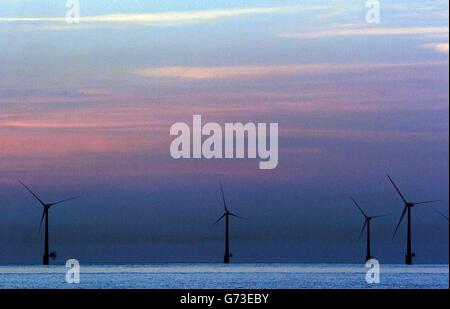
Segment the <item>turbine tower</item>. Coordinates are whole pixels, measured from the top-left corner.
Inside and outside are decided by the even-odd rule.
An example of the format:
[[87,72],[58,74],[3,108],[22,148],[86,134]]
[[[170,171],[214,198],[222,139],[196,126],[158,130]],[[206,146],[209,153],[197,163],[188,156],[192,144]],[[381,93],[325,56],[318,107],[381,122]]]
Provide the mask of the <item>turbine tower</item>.
[[403,219],[407,212],[407,245],[405,259],[405,264],[410,265],[412,264],[412,258],[415,257],[415,253],[412,252],[412,237],[411,224],[412,226],[411,217],[411,210],[414,206],[431,203],[438,202],[438,200],[434,200],[421,202],[408,202],[402,194],[394,182],[388,174],[387,176],[388,178],[401,198],[404,204],[404,208],[399,221],[394,232],[393,237],[394,238]]
[[[37,200],[38,200],[43,207],[43,210],[41,218],[39,230],[41,229],[43,221],[44,222],[45,236],[44,252],[43,259],[43,265],[48,265],[49,263],[49,258],[56,258],[56,252],[53,252],[49,253],[49,234],[48,236],[49,229],[48,231],[49,224],[48,219],[49,221],[49,209],[53,206],[57,205],[58,204],[79,198],[80,197],[74,197],[66,199],[53,203],[45,203],[34,193],[24,184],[20,182],[31,195]],[[44,221],[45,218],[45,223]]]
[[232,216],[238,218],[244,219],[244,218],[230,212],[228,209],[225,198],[222,185],[220,183],[220,186],[222,198],[224,209],[225,211],[223,215],[218,218],[214,224],[216,224],[220,221],[225,217],[225,248],[224,259],[224,263],[227,264],[230,262],[230,258],[232,257],[232,254],[230,254],[229,243],[229,217]]
[[369,216],[367,215],[353,198],[351,198],[353,202],[365,218],[364,224],[360,233],[359,238],[360,240],[361,238],[366,227],[367,227],[367,241],[366,252],[366,256],[365,260],[366,262],[372,258],[371,253],[370,231],[370,223],[372,219],[378,218],[386,216],[387,215]]

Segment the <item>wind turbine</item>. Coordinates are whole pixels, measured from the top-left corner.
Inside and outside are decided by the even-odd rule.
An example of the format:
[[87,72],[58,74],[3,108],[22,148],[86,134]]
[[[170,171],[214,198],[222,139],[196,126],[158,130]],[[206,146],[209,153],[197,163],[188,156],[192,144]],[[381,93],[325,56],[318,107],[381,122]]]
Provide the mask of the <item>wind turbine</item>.
[[229,251],[229,217],[232,216],[238,218],[244,219],[244,218],[230,212],[228,209],[225,198],[222,185],[220,183],[220,186],[222,197],[224,208],[225,211],[223,215],[218,218],[214,224],[216,224],[220,221],[225,217],[225,246],[224,263],[227,264],[229,263],[232,256]]
[[365,218],[365,221],[359,236],[359,240],[361,238],[366,227],[367,225],[367,241],[366,254],[366,258],[365,260],[366,262],[372,258],[371,253],[370,231],[370,223],[372,219],[378,218],[386,216],[387,215],[369,216],[367,215],[353,198],[351,198],[353,202]]
[[403,219],[407,212],[407,245],[405,259],[405,264],[410,265],[412,264],[412,258],[416,255],[412,252],[411,227],[411,210],[414,206],[431,203],[438,202],[438,200],[434,200],[421,202],[408,202],[404,197],[394,182],[388,174],[387,176],[394,187],[401,198],[404,204],[404,208],[399,221],[394,232],[393,237],[394,238]]
[[48,265],[49,263],[49,258],[56,258],[56,252],[52,251],[54,252],[49,253],[49,248],[48,225],[48,221],[49,209],[53,206],[57,205],[58,204],[79,198],[80,197],[74,197],[58,201],[59,202],[51,203],[45,203],[34,193],[24,184],[20,181],[20,182],[31,195],[37,200],[38,200],[43,207],[43,210],[41,218],[39,230],[40,230],[45,218],[45,242],[43,260],[43,265]]

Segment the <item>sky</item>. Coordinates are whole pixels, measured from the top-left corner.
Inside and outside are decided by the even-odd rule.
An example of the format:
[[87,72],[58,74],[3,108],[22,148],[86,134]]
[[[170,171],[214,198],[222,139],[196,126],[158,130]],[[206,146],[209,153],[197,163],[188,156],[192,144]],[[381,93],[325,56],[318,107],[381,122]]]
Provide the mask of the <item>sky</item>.
[[[76,257],[81,262],[221,262],[223,254],[223,223],[212,225],[223,211],[218,183],[222,183],[230,209],[249,220],[231,220],[231,248],[234,262],[362,262],[365,242],[357,239],[364,219],[350,201],[352,195],[369,214],[389,214],[372,223],[373,253],[382,263],[402,263],[405,250],[405,221],[394,241],[391,237],[402,211],[402,202],[385,176],[388,172],[411,201],[438,199],[434,207],[448,216],[449,156],[449,13],[447,1],[380,1],[380,23],[366,23],[366,1],[199,1],[185,0],[163,1],[80,1],[80,23],[66,24],[66,0],[4,0],[0,1],[0,237],[0,263],[41,263],[44,235],[38,230],[42,207],[18,184],[20,179],[47,202],[80,195],[81,199],[56,206],[50,212],[50,247],[58,252],[57,263]],[[191,123],[193,114],[201,114],[204,122],[275,122],[279,124],[279,164],[275,170],[259,170],[257,160],[175,160],[169,154],[171,125],[181,121]],[[428,205],[413,208],[413,246],[417,263],[448,263],[448,223]]]

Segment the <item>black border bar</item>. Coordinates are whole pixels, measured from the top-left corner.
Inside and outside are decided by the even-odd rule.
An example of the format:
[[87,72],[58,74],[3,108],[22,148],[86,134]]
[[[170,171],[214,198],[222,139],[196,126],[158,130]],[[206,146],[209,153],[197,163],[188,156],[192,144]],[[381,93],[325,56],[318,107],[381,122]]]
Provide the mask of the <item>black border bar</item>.
[[[331,306],[341,305],[352,306],[371,306],[398,305],[399,307],[436,304],[441,302],[448,303],[449,289],[437,290],[304,290],[228,290],[224,289],[166,290],[155,289],[139,290],[126,289],[122,290],[108,289],[101,290],[91,289],[83,290],[79,289],[69,290],[29,290],[0,290],[0,303],[8,302],[13,304],[34,305],[56,305],[60,306],[73,305],[111,305],[115,306],[130,305],[167,305],[184,307],[194,305],[181,303],[182,296],[210,296],[214,296],[215,301],[210,307],[206,304],[194,304],[198,307],[211,308],[240,306],[267,307],[286,305]],[[266,304],[262,303],[226,303],[224,299],[226,294],[242,294],[246,295],[263,294],[270,294]],[[234,298],[229,296],[228,300]]]

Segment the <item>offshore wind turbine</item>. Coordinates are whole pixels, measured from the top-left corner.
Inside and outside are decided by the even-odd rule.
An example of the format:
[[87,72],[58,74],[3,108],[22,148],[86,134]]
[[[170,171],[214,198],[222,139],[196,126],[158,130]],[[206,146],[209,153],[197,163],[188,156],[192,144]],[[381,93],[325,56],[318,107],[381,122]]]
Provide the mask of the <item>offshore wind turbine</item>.
[[365,229],[366,227],[367,229],[367,234],[366,232],[367,238],[366,252],[366,256],[365,260],[366,262],[371,259],[372,259],[371,252],[370,231],[370,223],[372,219],[379,218],[386,216],[387,215],[368,216],[362,209],[355,200],[354,198],[351,198],[353,202],[365,218],[364,224],[360,233],[359,238],[360,240],[362,236]]
[[411,202],[407,201],[394,182],[388,174],[387,176],[388,178],[401,198],[404,204],[404,208],[399,221],[394,232],[393,237],[394,238],[403,219],[407,212],[407,245],[405,259],[405,264],[410,265],[412,264],[412,258],[415,257],[415,253],[412,252],[412,244],[411,233],[412,235],[411,226],[412,222],[411,221],[411,210],[414,206],[431,203],[438,202],[438,200],[433,200],[421,202]]
[[226,202],[222,185],[220,184],[222,199],[225,213],[217,219],[214,224],[216,224],[224,218],[225,218],[225,248],[224,259],[224,263],[227,264],[230,262],[230,258],[232,257],[232,254],[230,254],[229,239],[229,217],[232,216],[238,218],[245,219],[229,211]]
[[20,180],[20,182],[31,195],[43,206],[43,210],[41,218],[39,230],[41,229],[43,221],[44,222],[45,236],[44,252],[43,259],[43,265],[49,265],[49,258],[56,258],[56,252],[49,253],[49,229],[48,231],[49,224],[48,219],[49,221],[49,209],[53,206],[72,200],[79,198],[80,197],[74,197],[62,200],[52,203],[45,203],[34,193],[24,184]]

